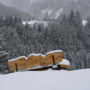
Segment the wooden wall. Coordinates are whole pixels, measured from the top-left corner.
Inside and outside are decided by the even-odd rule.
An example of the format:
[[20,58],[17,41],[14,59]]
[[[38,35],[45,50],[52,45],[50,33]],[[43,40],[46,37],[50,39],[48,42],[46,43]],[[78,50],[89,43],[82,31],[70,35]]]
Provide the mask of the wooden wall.
[[56,64],[61,61],[62,61],[62,52],[53,52],[55,53],[51,53],[44,55],[46,56],[40,55],[37,56],[33,55],[28,56],[27,60],[25,57],[21,57],[13,60],[12,61],[8,61],[8,66],[11,72],[22,70],[30,68],[36,66],[40,65],[41,66],[48,66],[50,64],[51,65]]
[[27,64],[26,63],[27,59],[26,61],[26,58],[22,57],[15,60],[11,61],[8,61],[8,64],[9,70],[13,72],[14,71],[16,71],[16,65],[14,64],[18,64],[17,65],[18,70],[26,69]]

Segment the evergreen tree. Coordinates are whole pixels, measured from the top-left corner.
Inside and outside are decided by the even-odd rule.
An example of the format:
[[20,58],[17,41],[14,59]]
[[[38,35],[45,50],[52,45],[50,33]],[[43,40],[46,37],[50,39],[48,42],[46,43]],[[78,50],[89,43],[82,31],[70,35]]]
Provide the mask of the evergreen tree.
[[75,23],[75,13],[72,9],[69,16],[70,17],[68,17],[70,25],[72,25],[72,27]]
[[7,52],[3,50],[2,45],[3,40],[2,35],[1,33],[0,36],[0,71],[3,72],[8,69],[7,65],[8,59],[7,55],[9,54],[5,53]]

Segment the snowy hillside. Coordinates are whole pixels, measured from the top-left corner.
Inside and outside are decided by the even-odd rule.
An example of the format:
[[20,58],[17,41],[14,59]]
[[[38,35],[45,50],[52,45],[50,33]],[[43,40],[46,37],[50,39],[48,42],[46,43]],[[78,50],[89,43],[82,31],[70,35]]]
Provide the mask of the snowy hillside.
[[0,3],[5,4],[3,5],[14,7],[20,10],[28,13],[32,16],[38,17],[40,18],[44,16],[43,13],[44,15],[46,11],[48,13],[50,17],[56,17],[54,18],[59,17],[57,16],[64,14],[62,13],[67,13],[67,14],[69,13],[71,9],[78,11],[80,11],[80,14],[81,12],[83,18],[85,19],[86,17],[90,15],[90,0],[0,0]]
[[0,16],[6,17],[9,16],[19,16],[24,20],[30,20],[31,18],[29,14],[25,13],[24,12],[14,8],[8,7],[4,5],[0,4]]
[[6,75],[0,75],[0,90],[90,90],[90,69],[85,70],[71,71],[54,71],[48,70],[50,71],[36,72],[19,72]]

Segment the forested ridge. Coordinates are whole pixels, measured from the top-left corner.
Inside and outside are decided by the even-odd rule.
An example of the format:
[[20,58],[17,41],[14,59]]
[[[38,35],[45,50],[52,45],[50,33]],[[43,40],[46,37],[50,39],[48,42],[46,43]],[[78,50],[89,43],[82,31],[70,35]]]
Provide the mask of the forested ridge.
[[4,5],[0,3],[0,16],[6,17],[9,16],[15,16],[19,17],[19,16],[24,20],[30,20],[31,18],[31,16],[30,15],[19,10],[13,7],[9,7]]
[[59,17],[58,19],[54,20],[50,20],[48,26],[45,27],[43,24],[36,25],[38,24],[33,25],[33,27],[27,24],[25,25],[22,24],[22,21],[20,17],[12,16],[4,18],[2,15],[0,18],[0,47],[1,45],[0,52],[7,54],[7,58],[4,59],[1,55],[0,58],[0,71],[4,71],[8,69],[7,67],[7,63],[8,59],[10,59],[25,55],[26,56],[32,53],[42,53],[44,54],[49,51],[54,50],[59,50],[57,49],[63,50],[63,58],[65,58],[69,60],[71,64],[70,70],[74,70],[78,69],[89,68],[90,66],[89,56],[90,50],[89,45],[90,47],[90,19],[88,16],[87,21],[88,21],[86,25],[84,27],[82,24],[82,20],[81,16],[79,12],[75,12],[72,10],[69,15],[65,15],[65,14]]
[[48,13],[49,18],[53,18],[57,17],[57,14],[62,14],[67,13],[67,15],[70,11],[72,9],[76,11],[78,10],[82,15],[82,18],[85,19],[86,19],[87,16],[90,15],[90,0],[0,0],[0,3],[4,4],[4,5],[16,8],[22,11],[22,12],[26,12],[32,16],[35,17],[40,18],[40,19],[44,17],[45,13]]

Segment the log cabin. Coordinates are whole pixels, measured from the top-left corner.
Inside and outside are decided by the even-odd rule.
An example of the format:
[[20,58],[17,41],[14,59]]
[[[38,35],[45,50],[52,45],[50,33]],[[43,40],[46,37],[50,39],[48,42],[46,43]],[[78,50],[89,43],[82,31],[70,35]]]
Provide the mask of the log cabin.
[[40,54],[31,54],[27,57],[24,56],[9,60],[8,61],[8,66],[10,71],[13,72],[17,71],[32,70],[30,71],[37,70],[45,70],[50,68],[54,68],[52,67],[56,65],[58,69],[59,68],[69,68],[70,67],[69,63],[68,65],[61,64],[59,63],[64,61],[62,61],[63,59],[63,54],[62,50],[53,50],[55,51],[51,51],[45,54],[46,55]]

